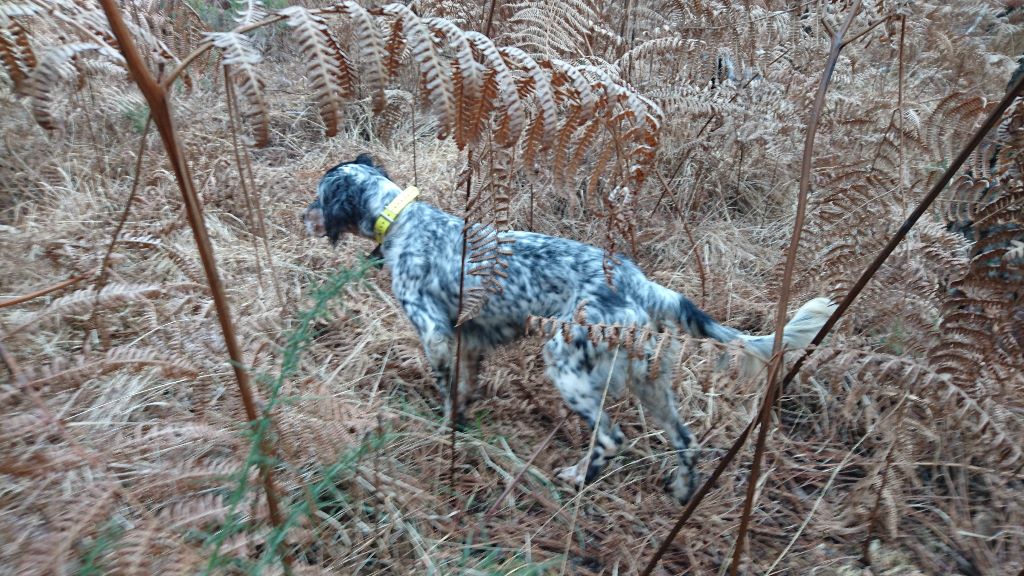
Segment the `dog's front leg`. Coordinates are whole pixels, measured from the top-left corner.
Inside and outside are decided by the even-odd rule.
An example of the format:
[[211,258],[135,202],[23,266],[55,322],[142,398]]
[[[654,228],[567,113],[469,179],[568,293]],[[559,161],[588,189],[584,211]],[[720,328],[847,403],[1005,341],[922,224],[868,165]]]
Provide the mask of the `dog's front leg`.
[[449,400],[453,371],[454,343],[454,334],[450,322],[439,306],[432,301],[421,298],[401,298],[400,301],[406,313],[418,334],[442,400],[443,410],[446,420],[451,418],[451,404]]

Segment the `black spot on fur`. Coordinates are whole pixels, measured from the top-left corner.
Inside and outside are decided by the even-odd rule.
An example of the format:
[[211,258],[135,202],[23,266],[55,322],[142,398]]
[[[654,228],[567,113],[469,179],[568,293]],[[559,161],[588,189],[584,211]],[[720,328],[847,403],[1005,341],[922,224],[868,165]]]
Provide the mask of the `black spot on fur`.
[[714,320],[709,317],[705,312],[700,309],[691,301],[684,297],[680,297],[680,316],[687,324],[688,332],[698,337],[710,337],[709,333],[711,326],[715,324]]
[[681,445],[676,447],[676,448],[681,450],[689,448],[690,444],[691,435],[689,431],[686,426],[681,423],[676,423],[677,432],[679,436],[679,441]]
[[595,300],[591,305],[598,310],[615,310],[623,307],[627,304],[625,298],[606,284],[600,284],[597,289],[595,296]]
[[587,484],[592,483],[599,475],[605,463],[603,461],[603,457],[597,457],[596,453],[597,449],[595,447],[595,453],[592,457],[587,469],[584,481]]
[[384,177],[390,179],[389,175],[380,165],[376,164],[372,155],[368,153],[360,153],[355,160],[347,162],[340,163],[330,170],[332,171],[342,166],[356,164],[373,168]]

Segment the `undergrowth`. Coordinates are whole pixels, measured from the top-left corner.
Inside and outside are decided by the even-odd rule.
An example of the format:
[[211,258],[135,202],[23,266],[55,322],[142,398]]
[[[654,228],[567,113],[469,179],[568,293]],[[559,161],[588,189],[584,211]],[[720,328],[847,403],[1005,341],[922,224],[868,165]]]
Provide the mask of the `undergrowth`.
[[[20,0],[0,3],[0,354],[0,574],[257,574],[641,574],[682,512],[659,488],[673,461],[671,450],[630,399],[608,407],[629,441],[601,479],[577,492],[554,477],[591,439],[544,377],[535,337],[488,357],[469,427],[451,438],[419,342],[389,290],[390,274],[361,257],[373,247],[350,239],[333,249],[305,236],[298,218],[327,167],[372,152],[400,186],[417,185],[422,199],[488,230],[467,240],[466,253],[484,288],[462,294],[461,318],[472,317],[501,285],[506,252],[492,233],[517,228],[585,241],[634,259],[653,280],[686,294],[718,320],[746,331],[770,333],[780,297],[795,305],[817,295],[842,299],[1024,71],[1024,13],[1015,1],[780,3],[731,0],[333,2]],[[745,446],[656,561],[655,574],[1017,574],[1023,569],[1024,284],[1024,104],[1017,98],[774,404],[759,453]],[[717,466],[766,399],[765,373],[746,373],[734,348],[682,337],[673,378],[680,412],[701,441],[705,475]],[[164,105],[147,99],[105,10],[116,4],[146,70],[163,85],[184,162],[171,167],[154,119]],[[196,248],[179,185],[183,175],[195,192],[209,246]],[[850,22],[815,123],[810,118],[832,40]],[[664,339],[672,335],[636,327],[594,327],[593,338]],[[227,303],[242,361],[232,365],[218,303]],[[252,378],[255,419],[245,413],[235,366]],[[803,190],[807,221],[797,251],[787,254]],[[202,263],[212,255],[222,284],[216,289]],[[816,135],[807,171],[801,171],[808,132]],[[538,333],[562,328],[550,319],[533,319]],[[788,255],[795,258],[791,282],[782,271]],[[763,471],[747,491],[754,461]]]

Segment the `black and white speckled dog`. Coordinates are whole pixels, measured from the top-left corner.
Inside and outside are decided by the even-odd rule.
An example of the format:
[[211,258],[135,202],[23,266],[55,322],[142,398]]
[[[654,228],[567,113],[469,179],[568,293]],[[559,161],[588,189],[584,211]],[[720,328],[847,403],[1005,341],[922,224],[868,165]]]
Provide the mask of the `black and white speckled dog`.
[[[771,354],[773,336],[751,336],[715,322],[684,296],[647,279],[636,265],[623,257],[614,270],[611,287],[605,279],[602,249],[570,240],[526,232],[508,232],[513,241],[503,293],[491,295],[480,312],[462,328],[464,377],[459,384],[457,414],[461,414],[470,398],[482,354],[523,334],[528,315],[571,320],[580,302],[585,299],[587,322],[627,325],[674,323],[690,334],[726,342],[739,339],[753,356],[765,359]],[[560,476],[578,484],[592,481],[625,440],[623,434],[601,409],[606,386],[609,399],[619,396],[627,386],[648,412],[664,429],[679,457],[679,468],[666,487],[681,502],[686,502],[695,490],[698,478],[696,463],[698,451],[694,438],[678,416],[671,386],[672,371],[666,366],[648,383],[646,361],[626,358],[626,354],[614,354],[607,344],[594,346],[580,328],[568,344],[562,334],[552,338],[543,346],[546,372],[570,407],[596,429],[593,450],[577,465],[564,469]],[[463,220],[423,203],[413,202],[396,214],[379,248],[393,275],[393,291],[418,333],[444,398],[453,368],[455,320],[457,316]],[[328,237],[333,245],[346,232],[373,239],[378,219],[402,191],[366,154],[329,170],[319,183],[317,199],[302,214],[311,235]],[[803,306],[786,326],[783,337],[787,347],[805,347],[831,312],[831,302],[821,297]],[[480,284],[477,276],[465,275],[466,289]]]

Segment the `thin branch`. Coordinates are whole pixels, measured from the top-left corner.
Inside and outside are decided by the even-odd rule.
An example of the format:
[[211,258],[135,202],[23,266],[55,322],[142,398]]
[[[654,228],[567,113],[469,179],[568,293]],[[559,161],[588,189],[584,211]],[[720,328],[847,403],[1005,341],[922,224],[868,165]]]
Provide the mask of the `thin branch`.
[[104,287],[108,274],[109,263],[112,253],[130,212],[139,187],[144,158],[147,147],[148,134],[153,122],[152,113],[148,113],[140,141],[138,154],[134,168],[134,176],[131,189],[120,218],[102,261],[95,287],[97,297]]
[[513,479],[508,484],[505,489],[488,510],[484,514],[485,519],[490,518],[499,508],[502,501],[508,496],[519,481],[532,465],[537,456],[542,452],[565,423],[572,412],[568,412],[562,419],[550,432],[546,438],[539,444]]
[[1024,74],[1010,89],[999,104],[990,114],[931,189],[859,278],[814,338],[809,346],[791,368],[783,380],[783,387],[790,382],[816,348],[844,314],[877,271],[936,199],[985,137],[996,125],[1014,100],[1024,92]]
[[488,14],[484,31],[484,36],[490,37],[491,35],[492,28],[495,11],[498,0],[492,0],[490,4],[490,8]]
[[[782,380],[782,389],[791,382],[807,360],[850,306],[879,268],[934,201],[991,129],[996,125],[1005,111],[1024,90],[1024,75],[1022,75],[1008,92],[1002,101],[990,114],[929,193],[921,202],[852,288],[814,338],[812,342]],[[756,422],[752,420],[735,441],[712,474],[696,493],[645,568],[640,576],[649,576],[693,512],[741,449]]]
[[867,25],[865,29],[857,33],[847,40],[842,43],[842,48],[858,40],[870,32],[878,26],[892,19],[897,18],[904,19],[903,16],[895,14],[889,14]]
[[[455,493],[455,471],[457,440],[456,430],[459,416],[458,411],[458,391],[462,367],[462,326],[458,321],[455,330],[455,337],[456,345],[454,363],[454,370],[449,384],[450,422],[450,447],[449,480],[453,493]],[[461,235],[462,242],[460,264],[458,302],[456,319],[460,318],[463,312],[465,293],[465,271],[468,252],[468,221],[463,227]],[[473,153],[471,149],[467,154],[467,165],[469,169],[466,182],[466,205],[468,209],[472,186],[472,175]]]
[[[257,422],[260,418],[230,313],[230,308],[218,269],[203,217],[202,209],[174,124],[164,86],[155,79],[143,61],[132,36],[123,20],[121,12],[115,0],[99,0],[131,74],[150,107],[150,112],[157,126],[184,200],[187,215],[213,298],[216,311],[247,418],[251,424]],[[276,527],[283,525],[271,465],[261,460],[260,471],[271,522]],[[266,455],[274,454],[266,439],[261,439],[261,448]],[[282,557],[286,571],[291,563],[286,553]]]
[[[695,262],[700,279],[701,285],[701,298],[700,303],[703,307],[706,297],[706,275],[699,249],[690,230],[686,215],[681,213],[680,218],[683,225],[684,231],[692,245]],[[671,193],[667,183],[658,170],[653,170],[654,173],[658,179],[663,189],[662,196]]]
[[736,576],[744,551],[744,545],[756,494],[756,488],[767,440],[771,409],[779,396],[778,375],[783,358],[783,336],[800,238],[803,229],[810,186],[810,180],[815,138],[822,113],[824,109],[827,90],[844,43],[843,38],[848,32],[861,7],[861,0],[857,0],[851,8],[839,31],[832,38],[832,45],[826,65],[822,75],[808,121],[802,159],[800,183],[793,231],[788,249],[776,314],[775,328],[772,355],[768,369],[766,391],[758,418],[760,427],[747,486],[746,496],[730,567],[730,575]]
[[744,445],[758,419],[751,420],[720,461],[716,468],[690,500],[680,517],[660,545],[642,572],[640,576],[649,576],[667,551],[683,526],[693,513]]
[[[839,474],[857,452],[863,442],[870,438],[879,427],[891,414],[896,413],[898,418],[897,427],[902,419],[903,412],[902,408],[910,393],[905,393],[894,408],[886,413],[871,425],[858,441],[847,453],[842,460],[833,470],[828,480],[820,490],[817,498],[798,529],[784,549],[775,559],[765,572],[765,574],[772,574],[774,569],[789,552],[813,519],[818,508],[831,488]],[[881,498],[881,490],[879,490],[878,499],[875,504],[877,510],[878,504]],[[871,526],[869,522],[868,531],[870,537]],[[891,454],[892,446],[889,447],[889,454]],[[888,472],[888,465],[884,471]]]
[[234,158],[239,179],[239,184],[244,198],[248,223],[251,228],[249,232],[252,245],[257,280],[261,290],[265,290],[262,267],[260,261],[256,230],[258,225],[249,184],[249,180],[243,166],[238,139],[238,124],[236,120],[237,102],[231,79],[231,64],[225,64],[222,68],[225,85],[225,98],[228,110],[228,124],[231,135],[231,139]]
[[75,284],[92,275],[90,274],[83,274],[68,279],[58,283],[31,293],[16,297],[8,300],[0,301],[0,309],[7,307],[18,305],[31,300],[62,289]]
[[153,120],[152,113],[147,113],[146,120],[139,144],[139,148],[134,168],[134,175],[131,190],[109,244],[100,265],[99,274],[94,288],[95,294],[93,308],[87,326],[94,326],[99,333],[104,347],[109,347],[107,332],[100,322],[97,313],[100,294],[106,284],[109,274],[110,259],[129,215],[139,188],[145,153],[147,148],[148,136]]

